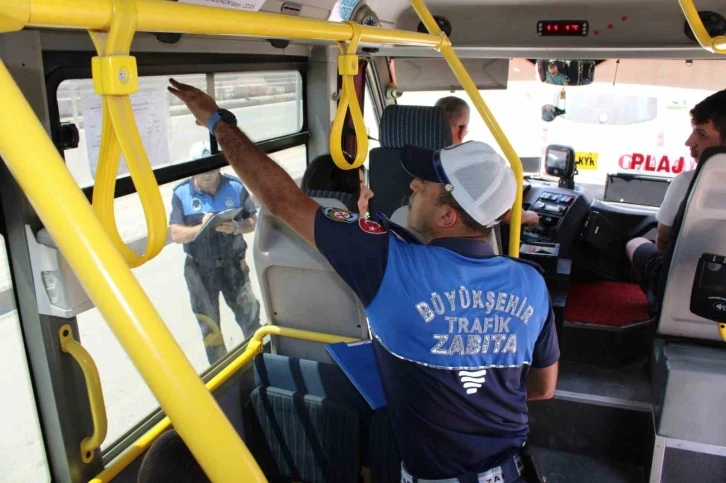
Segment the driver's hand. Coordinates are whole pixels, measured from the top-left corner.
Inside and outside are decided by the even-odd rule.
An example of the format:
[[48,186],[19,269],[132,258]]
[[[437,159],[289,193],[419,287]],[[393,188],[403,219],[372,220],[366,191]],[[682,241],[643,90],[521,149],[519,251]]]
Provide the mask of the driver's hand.
[[539,215],[535,212],[531,211],[524,211],[522,214],[522,224],[527,228],[531,230],[535,228],[539,225],[540,219]]
[[168,87],[169,92],[184,102],[195,118],[198,125],[206,127],[209,119],[213,113],[217,111],[219,107],[213,98],[204,92],[192,86],[180,83],[173,79],[169,79],[171,87]]

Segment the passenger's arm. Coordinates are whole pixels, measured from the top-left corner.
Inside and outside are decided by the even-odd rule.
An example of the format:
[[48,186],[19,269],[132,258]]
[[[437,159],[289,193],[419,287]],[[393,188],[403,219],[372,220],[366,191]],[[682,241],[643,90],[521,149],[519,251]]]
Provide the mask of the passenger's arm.
[[672,227],[659,223],[657,228],[656,245],[657,252],[663,256],[666,252],[670,243],[672,231]]
[[545,400],[550,399],[554,396],[558,374],[558,361],[546,368],[536,368],[532,367],[529,372],[526,383],[527,399],[529,401]]
[[[279,218],[307,242],[315,247],[314,227],[315,217],[319,205],[301,191],[292,179],[282,168],[256,147],[252,141],[236,127],[222,120],[217,125],[214,135],[221,146],[228,161],[248,189],[253,192],[270,213]],[[210,117],[219,107],[213,99],[201,90],[172,80],[169,91],[185,103],[200,125],[206,126]]]

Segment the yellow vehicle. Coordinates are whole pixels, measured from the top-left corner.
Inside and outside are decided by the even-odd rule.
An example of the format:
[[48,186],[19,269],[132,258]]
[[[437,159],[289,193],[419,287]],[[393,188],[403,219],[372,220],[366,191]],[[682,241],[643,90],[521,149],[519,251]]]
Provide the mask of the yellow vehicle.
[[[369,339],[363,307],[323,258],[265,212],[250,192],[247,232],[234,225],[247,306],[219,287],[209,293],[210,310],[195,309],[195,290],[186,271],[196,256],[177,232],[180,189],[191,178],[220,170],[227,183],[239,183],[215,140],[166,88],[169,77],[204,90],[237,116],[241,128],[298,182],[314,158],[328,152],[344,170],[366,165],[372,219],[380,212],[396,221],[405,210],[409,181],[394,169],[403,143],[422,138],[439,145],[450,125],[432,122],[437,99],[452,94],[465,99],[473,110],[467,139],[486,140],[507,159],[517,177],[518,192],[511,219],[490,242],[498,253],[525,257],[542,264],[555,311],[562,356],[555,399],[529,404],[529,444],[549,482],[726,482],[726,424],[720,414],[726,383],[726,194],[726,150],[713,149],[701,158],[676,228],[655,315],[630,273],[623,246],[633,236],[655,237],[655,214],[673,174],[694,167],[681,145],[689,131],[688,111],[698,101],[723,87],[726,9],[716,0],[581,1],[576,4],[551,0],[476,1],[334,0],[0,0],[0,157],[0,230],[4,243],[0,281],[0,351],[3,355],[0,482],[33,481],[83,482],[136,481],[143,455],[164,430],[174,426],[211,481],[400,481],[400,461],[385,410],[373,411],[363,401],[326,352],[325,344]],[[520,228],[523,209],[538,212],[539,225]],[[254,333],[240,321],[247,309],[262,323]],[[346,197],[317,196],[319,202],[344,208]],[[236,199],[225,197],[216,211],[242,209]],[[202,205],[190,198],[190,211],[201,222]],[[270,405],[287,397],[291,406]]]

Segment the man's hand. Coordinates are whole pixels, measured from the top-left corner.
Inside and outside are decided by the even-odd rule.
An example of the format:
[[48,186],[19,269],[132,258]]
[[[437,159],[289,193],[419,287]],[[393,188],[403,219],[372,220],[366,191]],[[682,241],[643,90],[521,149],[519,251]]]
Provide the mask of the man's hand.
[[539,215],[533,211],[523,211],[522,216],[522,223],[526,228],[531,230],[535,228],[539,225],[540,219]]
[[184,102],[196,119],[196,123],[201,126],[206,127],[212,114],[220,108],[212,97],[200,90],[192,86],[180,83],[173,79],[170,79],[171,87],[168,87],[169,92]]
[[215,227],[216,231],[230,235],[235,234],[238,230],[238,224],[234,221],[226,221]]

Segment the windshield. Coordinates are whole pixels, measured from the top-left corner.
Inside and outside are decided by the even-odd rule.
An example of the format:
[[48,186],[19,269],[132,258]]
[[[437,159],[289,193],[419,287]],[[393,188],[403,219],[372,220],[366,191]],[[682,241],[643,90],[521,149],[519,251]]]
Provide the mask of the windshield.
[[[527,157],[543,157],[549,144],[572,146],[580,162],[576,181],[593,199],[603,199],[608,174],[629,173],[671,178],[682,171],[694,169],[696,165],[684,143],[691,132],[689,111],[696,104],[717,90],[708,86],[689,88],[683,86],[689,79],[673,79],[670,86],[661,75],[651,82],[648,78],[635,78],[622,64],[618,75],[629,82],[613,82],[614,69],[605,62],[599,66],[594,83],[584,86],[565,88],[565,99],[561,99],[562,87],[545,84],[534,78],[534,66],[523,58],[510,61],[510,75],[506,90],[485,90],[479,91],[521,159]],[[433,105],[441,96],[456,95],[474,106],[464,91],[404,92],[398,103],[410,105]],[[501,153],[500,149],[479,115],[473,111],[466,140],[476,140],[488,143]],[[566,110],[565,114],[550,122],[542,121],[542,105],[551,104]],[[668,68],[678,72],[689,67],[682,61],[641,61],[655,62],[661,70]],[[708,61],[726,74],[726,63],[717,61]],[[546,177],[542,166],[539,176]]]

